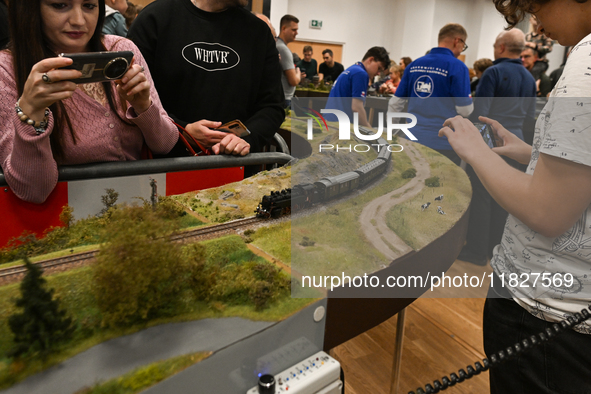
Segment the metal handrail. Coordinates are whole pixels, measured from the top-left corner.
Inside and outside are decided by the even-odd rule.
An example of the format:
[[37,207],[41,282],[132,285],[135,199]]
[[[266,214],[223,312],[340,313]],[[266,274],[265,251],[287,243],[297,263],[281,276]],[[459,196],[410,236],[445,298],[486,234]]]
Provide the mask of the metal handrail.
[[282,152],[287,154],[290,155],[290,150],[287,143],[283,137],[278,133],[275,133],[274,137],[273,137],[281,151]]
[[[277,163],[281,165],[288,163],[295,158],[285,153],[271,152],[267,153],[254,153],[244,156],[216,155],[192,157],[184,157],[117,162],[98,163],[70,166],[61,166],[58,170],[58,181],[71,181],[91,179],[106,178],[185,171],[236,167]],[[8,186],[4,175],[0,170],[0,187]]]

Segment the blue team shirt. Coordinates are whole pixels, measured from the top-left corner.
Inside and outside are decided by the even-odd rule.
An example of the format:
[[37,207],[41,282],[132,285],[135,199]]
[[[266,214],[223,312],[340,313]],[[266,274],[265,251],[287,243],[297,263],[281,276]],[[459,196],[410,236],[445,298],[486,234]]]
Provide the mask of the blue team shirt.
[[[369,82],[369,76],[362,62],[358,62],[351,66],[341,73],[334,84],[331,91],[325,108],[330,109],[336,109],[346,113],[349,117],[350,121],[353,122],[353,117],[351,105],[352,103],[352,98],[356,98],[360,99],[365,103],[366,94]],[[336,117],[330,114],[324,115],[327,121],[337,121]]]
[[446,119],[457,116],[456,107],[468,106],[472,103],[468,67],[453,55],[452,51],[446,48],[436,47],[431,50],[429,54],[414,61],[406,68],[401,81],[395,93],[397,97],[409,99],[408,112],[414,114],[417,118],[417,125],[410,130],[417,138],[419,143],[438,150],[452,150],[451,146],[445,137],[439,137],[438,133]]

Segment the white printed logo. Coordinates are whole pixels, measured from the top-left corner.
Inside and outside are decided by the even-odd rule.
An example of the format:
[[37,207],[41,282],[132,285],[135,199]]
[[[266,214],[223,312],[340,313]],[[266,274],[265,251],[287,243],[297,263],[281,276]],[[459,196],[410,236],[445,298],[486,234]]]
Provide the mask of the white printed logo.
[[218,43],[195,42],[184,47],[182,53],[184,59],[195,66],[207,71],[218,71],[230,69],[238,65],[240,61],[240,57],[236,51],[229,47]]
[[423,75],[415,81],[414,88],[415,93],[418,97],[422,98],[426,98],[431,96],[433,92],[433,81],[431,77],[427,75]]
[[[408,113],[400,113],[388,112],[387,115],[386,139],[390,142],[393,138],[393,131],[402,130],[410,140],[416,141],[418,139],[408,130],[417,124],[417,119],[415,115]],[[337,117],[339,124],[339,140],[350,140],[351,136],[350,129],[351,123],[347,114],[339,110],[333,109],[320,109],[321,114],[332,114]],[[378,129],[375,134],[362,134],[359,130],[358,113],[353,113],[354,118],[353,123],[353,130],[357,138],[364,141],[371,141],[379,139],[382,136],[384,127],[383,122],[383,113],[379,113],[379,120]],[[308,119],[307,124],[307,139],[313,140],[313,123],[312,119]],[[411,119],[411,123],[394,123],[394,119]]]

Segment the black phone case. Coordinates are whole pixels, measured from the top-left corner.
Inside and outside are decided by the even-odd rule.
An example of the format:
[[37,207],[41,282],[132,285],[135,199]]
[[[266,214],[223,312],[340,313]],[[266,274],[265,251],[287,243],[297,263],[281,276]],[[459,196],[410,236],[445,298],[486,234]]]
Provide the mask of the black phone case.
[[487,144],[490,148],[496,147],[496,143],[495,139],[494,134],[490,125],[485,123],[477,122],[473,122],[479,131],[483,139]]
[[[90,83],[114,80],[120,79],[131,66],[134,55],[132,51],[115,51],[111,52],[107,51],[105,52],[75,53],[69,54],[64,52],[58,56],[72,58],[74,62],[68,66],[62,68],[65,69],[75,69],[81,71],[83,75],[81,78],[71,80],[78,84],[86,83]],[[117,75],[107,75],[114,73]]]
[[239,120],[234,120],[229,122],[228,122],[219,127],[217,130],[225,132],[233,133],[234,134],[241,138],[249,135],[251,133],[250,132],[244,124]]

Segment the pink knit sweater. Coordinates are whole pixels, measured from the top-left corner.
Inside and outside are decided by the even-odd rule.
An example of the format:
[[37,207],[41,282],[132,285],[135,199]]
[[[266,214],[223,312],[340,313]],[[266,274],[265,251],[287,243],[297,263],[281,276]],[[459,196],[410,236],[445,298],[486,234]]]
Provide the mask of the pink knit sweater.
[[[76,144],[72,139],[69,132],[65,131],[64,162],[59,164],[71,165],[97,162],[139,160],[144,140],[152,152],[161,154],[169,152],[178,140],[178,132],[176,127],[163,109],[149,72],[148,67],[138,48],[129,40],[120,37],[107,35],[104,40],[105,46],[110,50],[131,50],[135,54],[134,63],[144,67],[146,76],[152,84],[151,94],[152,104],[149,109],[138,116],[131,106],[124,115],[120,108],[120,116],[133,124],[124,123],[108,106],[102,105],[78,88],[72,97],[64,102],[77,137]],[[53,130],[53,113],[49,117],[49,124],[46,131],[38,136],[33,127],[22,122],[16,114],[15,104],[18,99],[11,52],[4,50],[0,54],[0,163],[8,184],[17,196],[26,201],[42,203],[56,186],[58,177],[57,166],[52,154],[49,137]],[[116,109],[121,107],[119,96],[115,93]]]

